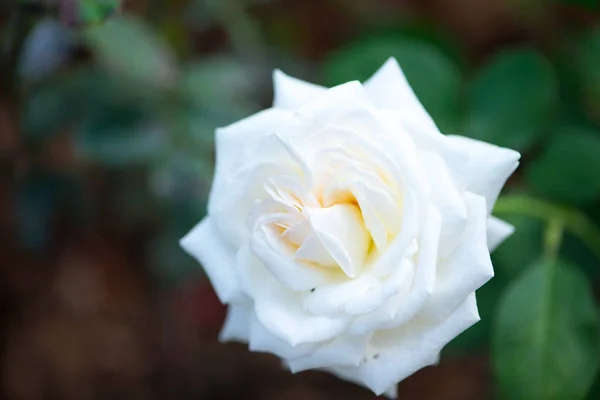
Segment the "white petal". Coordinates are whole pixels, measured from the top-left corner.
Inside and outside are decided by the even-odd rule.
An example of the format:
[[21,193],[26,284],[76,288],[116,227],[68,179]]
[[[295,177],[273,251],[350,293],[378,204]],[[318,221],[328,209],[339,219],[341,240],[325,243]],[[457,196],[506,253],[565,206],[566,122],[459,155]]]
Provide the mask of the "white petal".
[[448,136],[453,142],[457,146],[466,152],[469,157],[467,164],[463,167],[466,181],[466,190],[485,197],[487,204],[488,213],[491,211],[501,190],[509,176],[515,171],[519,164],[520,154],[516,151],[500,147],[480,141],[460,136]]
[[301,300],[298,294],[280,290],[276,291],[268,287],[264,289],[271,292],[256,299],[256,314],[260,322],[265,328],[291,346],[296,346],[301,344],[325,341],[342,334],[348,324],[347,319],[316,316],[309,313],[301,308]]
[[402,115],[415,121],[416,123],[429,129],[439,130],[436,125],[419,100],[410,86],[398,63],[394,58],[390,58],[384,64],[364,85],[371,102],[378,107],[393,109],[398,110]]
[[289,294],[278,293],[272,296],[266,296],[256,301],[256,315],[261,324],[265,326],[265,328],[291,346],[295,346],[307,343],[314,343],[328,340],[341,334],[346,327],[347,321],[340,318],[333,318],[316,316],[308,313],[300,308],[300,299]]
[[270,165],[270,167],[261,169],[264,179],[282,167],[280,160],[265,157],[265,147],[263,143],[267,137],[275,132],[285,132],[293,116],[291,112],[278,109],[269,109],[244,119],[224,128],[217,129],[216,142],[216,165],[212,188],[209,198],[208,209],[208,215],[214,218],[214,224],[223,235],[225,240],[229,241],[233,246],[238,247],[244,240],[247,233],[245,229],[245,217],[254,203],[256,191],[264,192],[263,182],[257,180],[260,176],[249,175],[257,185],[252,186],[248,181],[248,175],[239,174],[242,168],[249,169],[251,165]]
[[180,244],[188,253],[194,257],[201,263],[209,278],[221,302],[225,303],[239,299],[242,294],[236,273],[234,268],[235,264],[236,250],[228,246],[227,242],[222,239],[219,233],[215,228],[210,218],[206,217],[189,232],[185,237],[181,239]]
[[260,261],[249,251],[242,248],[237,265],[244,290],[249,292],[250,296],[255,300],[255,315],[262,326],[274,336],[290,346],[294,347],[301,344],[314,343],[329,340],[341,334],[346,328],[348,321],[342,318],[329,318],[312,315],[302,308],[304,293],[293,291],[280,283]]
[[[401,199],[397,189],[393,190],[375,171],[380,168],[376,165],[368,165],[367,160],[363,162],[338,146],[338,148],[328,149],[317,156],[317,160],[322,163],[317,170],[328,170],[329,175],[323,185],[321,202],[325,207],[354,200],[358,203],[366,229],[368,230],[378,250],[383,252],[387,246],[389,239],[399,232],[401,221]],[[382,176],[385,172],[378,171]]]
[[319,347],[308,355],[288,360],[288,365],[291,371],[294,373],[310,369],[337,367],[347,367],[358,366],[362,358],[371,335],[357,336],[342,335]]
[[451,255],[439,261],[436,282],[431,298],[420,314],[424,314],[433,319],[442,320],[461,302],[471,293],[480,287],[493,277],[494,273],[487,244],[487,215],[485,198],[465,191],[464,195],[468,211],[468,225],[460,239],[459,243]]
[[439,245],[439,253],[438,257],[445,257],[454,249],[462,233],[467,225],[467,211],[465,203],[454,182],[448,171],[447,167],[443,159],[436,153],[427,151],[421,153],[420,158],[422,161],[423,168],[426,172],[431,185],[432,198],[431,199],[432,203],[438,210],[442,218],[442,222],[441,237]]
[[328,89],[287,75],[280,70],[276,69],[273,73],[274,93],[274,107],[284,109],[293,110],[297,108],[305,102],[310,99],[320,95]]
[[294,118],[290,126],[289,133],[286,137],[293,141],[298,140],[314,148],[318,147],[315,142],[306,142],[305,137],[321,131],[330,123],[356,109],[364,109],[369,107],[369,100],[367,99],[365,91],[361,83],[357,81],[352,81],[341,85],[336,86],[325,91],[318,96],[305,103],[294,112]]
[[418,318],[403,326],[393,330],[376,332],[370,344],[370,356],[356,368],[332,368],[328,370],[340,377],[367,387],[374,391],[378,395],[390,390],[392,386],[424,367],[435,363],[441,350],[447,343],[479,320],[474,292],[472,293],[444,320],[438,323]]
[[[346,275],[352,278],[358,275],[365,261],[370,241],[370,237],[363,223],[360,211],[357,206],[346,204],[338,204],[327,208],[307,208],[307,212],[314,231],[324,247]],[[304,244],[297,252],[297,257],[301,259],[318,262],[320,261],[312,258],[311,250],[316,246],[304,248]]]
[[383,395],[391,399],[397,399],[398,395],[398,385],[396,384],[394,384],[383,393]]
[[245,118],[225,127],[216,129],[216,156],[217,154],[216,175],[222,174],[226,177],[230,176],[242,166],[247,165],[248,161],[252,160],[256,160],[258,146],[262,139],[269,135],[276,133],[280,134],[284,133],[291,122],[293,117],[293,113],[285,110],[270,108]]
[[318,344],[310,343],[293,346],[290,345],[271,333],[259,322],[255,316],[250,317],[250,330],[249,347],[251,351],[270,353],[284,359],[291,359],[299,357],[304,357],[312,353],[318,348]]
[[278,281],[290,288],[291,290],[306,291],[332,280],[332,272],[326,269],[314,267],[295,260],[293,249],[287,248],[279,234],[269,227],[263,226],[252,234],[250,245],[251,250],[264,264]]
[[248,310],[245,307],[237,305],[230,305],[228,311],[227,316],[219,337],[220,341],[231,341],[248,342],[249,338],[251,316],[248,314],[252,312]]
[[447,136],[434,129],[428,129],[415,123],[401,115],[396,115],[396,119],[406,133],[411,137],[419,151],[427,151],[438,154],[444,161],[450,173],[460,190],[466,190],[466,177],[473,172],[468,170],[470,158],[468,151],[464,147],[454,141],[451,136]]
[[415,241],[419,234],[420,224],[425,224],[425,217],[419,215],[425,211],[419,201],[419,197],[414,193],[409,191],[403,197],[401,226],[399,232],[389,245],[386,250],[382,253],[373,266],[373,273],[382,278],[388,276],[397,265],[399,261],[410,254],[414,253],[415,247]]
[[328,284],[319,287],[307,295],[304,304],[306,310],[316,315],[338,317],[346,313],[346,306],[350,303],[365,296],[377,286],[381,283],[379,280],[371,274],[365,272],[356,278]]
[[488,219],[487,239],[489,251],[491,252],[494,250],[506,239],[514,232],[514,226],[496,217],[492,216]]
[[356,296],[352,301],[345,305],[345,310],[348,315],[363,315],[374,312],[380,309],[394,297],[405,298],[411,289],[414,277],[415,271],[414,267],[409,259],[403,259],[398,264],[397,268],[381,283],[375,286],[363,296]]
[[335,317],[367,314],[378,310],[392,296],[407,292],[411,285],[414,271],[413,265],[405,258],[399,261],[397,267],[387,279],[383,280],[366,271],[356,278],[345,281],[320,286],[307,295],[304,305],[306,309],[314,314]]
[[[404,324],[420,312],[433,292],[436,278],[438,258],[437,253],[441,227],[441,218],[436,209],[430,206],[428,210],[428,214],[418,240],[419,246],[419,251],[414,270],[414,276],[409,293],[401,292],[389,299],[384,306],[370,314],[357,318],[349,328],[349,333],[358,335],[380,329],[387,329]],[[394,260],[392,256],[390,263]]]

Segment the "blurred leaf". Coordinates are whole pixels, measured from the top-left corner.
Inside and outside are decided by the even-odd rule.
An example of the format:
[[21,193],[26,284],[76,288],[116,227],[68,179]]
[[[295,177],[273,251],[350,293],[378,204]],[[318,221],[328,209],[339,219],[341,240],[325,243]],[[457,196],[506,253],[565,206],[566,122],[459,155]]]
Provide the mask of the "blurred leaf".
[[21,118],[22,127],[27,139],[47,139],[49,134],[55,133],[71,125],[89,117],[89,114],[97,114],[108,105],[120,102],[136,102],[138,106],[149,106],[152,102],[156,103],[156,99],[146,94],[142,91],[131,90],[127,83],[114,79],[101,71],[88,68],[75,68],[51,80],[45,81],[33,88],[25,97]]
[[586,244],[582,242],[580,238],[570,232],[566,232],[561,245],[560,253],[562,258],[576,264],[586,275],[590,279],[594,281],[600,277],[600,265],[598,257],[592,252]]
[[83,154],[109,167],[120,167],[135,164],[146,163],[156,159],[168,150],[166,144],[167,136],[164,128],[148,115],[144,110],[129,106],[122,106],[114,105],[99,110],[83,125],[79,134],[78,145]]
[[542,240],[543,234],[541,222],[534,218],[522,216],[502,216],[502,219],[509,223],[513,224],[515,229],[514,233],[499,246],[492,254],[493,265],[497,275],[500,274],[510,279],[514,279],[530,265],[537,260],[542,252]]
[[67,63],[71,51],[75,44],[75,38],[73,33],[58,21],[52,18],[42,18],[35,26],[26,38],[21,51],[19,63],[19,73],[24,77],[30,79],[38,79],[45,78],[49,76]]
[[391,19],[388,26],[381,26],[377,24],[376,30],[369,34],[362,37],[382,37],[391,38],[397,40],[409,40],[426,43],[433,46],[447,57],[461,69],[468,66],[468,62],[465,56],[464,50],[459,42],[459,40],[437,24],[424,20],[417,19],[415,20],[407,19],[400,16],[401,20]]
[[522,151],[528,150],[543,133],[545,128],[550,125],[558,103],[558,82],[551,65],[544,56],[533,50],[521,49],[505,52],[497,55],[480,70],[469,86],[467,118],[464,134],[488,142]]
[[376,72],[389,57],[395,57],[401,66],[410,84],[420,100],[441,130],[445,133],[457,133],[458,123],[460,116],[460,91],[462,80],[459,69],[446,55],[433,45],[426,42],[412,39],[403,39],[382,37],[369,39],[353,43],[332,54],[325,62],[324,71],[326,83],[331,86],[353,80],[366,80]]
[[27,139],[47,139],[49,134],[55,133],[64,128],[73,121],[80,115],[79,104],[73,93],[73,86],[68,82],[61,81],[56,83],[52,82],[46,83],[35,89],[26,97],[21,116],[22,120],[21,125]]
[[600,65],[600,28],[596,28],[583,36],[578,40],[575,51],[570,60],[574,70],[574,75],[579,81],[579,88],[583,95],[583,100],[587,108],[598,121],[597,117],[600,110],[600,68],[597,67]]
[[183,96],[191,101],[194,106],[202,108],[204,112],[214,115],[217,124],[230,123],[249,114],[257,109],[257,105],[252,102],[251,97],[255,89],[256,78],[252,75],[251,71],[239,62],[228,58],[213,58],[194,63],[187,66],[181,75],[181,79],[178,85],[179,91]]
[[569,5],[579,6],[583,8],[594,9],[598,10],[596,9],[600,8],[600,1],[596,0],[556,0],[556,2]]
[[600,398],[600,376],[597,376],[594,383],[591,388],[587,396],[586,395],[586,400],[596,400]]
[[188,31],[189,27],[184,24],[180,19],[170,18],[161,20],[160,30],[163,36],[168,43],[175,55],[179,58],[185,58],[189,55],[191,48],[192,40],[190,40]]
[[199,157],[194,157],[182,152],[173,155],[153,170],[151,177],[151,186],[155,195],[161,198],[177,202],[198,201],[203,198],[206,198],[210,188],[210,184],[213,170],[212,165],[212,160]]
[[573,129],[563,128],[557,132],[547,145],[543,152],[529,167],[526,171],[526,179],[536,191],[548,198],[553,200],[580,204],[593,201],[600,196],[600,133],[588,129],[572,128]]
[[78,5],[78,9],[81,22],[85,24],[96,24],[103,21],[115,11],[119,8],[119,0],[79,0]]
[[30,250],[40,250],[46,247],[52,238],[53,222],[60,216],[69,222],[78,224],[84,220],[87,211],[85,207],[86,199],[85,191],[80,181],[74,176],[50,171],[34,170],[21,184],[18,188],[15,200],[17,231],[21,244]]
[[85,33],[85,37],[101,63],[110,71],[128,78],[134,79],[139,83],[166,88],[173,84],[176,78],[177,71],[174,56],[166,44],[147,26],[141,21],[130,17],[118,16],[108,20],[103,24],[89,28]]
[[600,361],[599,322],[590,287],[584,276],[573,266],[566,263],[546,260],[533,265],[510,286],[500,301],[493,340],[493,359],[497,378],[506,396],[511,399],[544,400],[567,399],[582,399],[590,388]]

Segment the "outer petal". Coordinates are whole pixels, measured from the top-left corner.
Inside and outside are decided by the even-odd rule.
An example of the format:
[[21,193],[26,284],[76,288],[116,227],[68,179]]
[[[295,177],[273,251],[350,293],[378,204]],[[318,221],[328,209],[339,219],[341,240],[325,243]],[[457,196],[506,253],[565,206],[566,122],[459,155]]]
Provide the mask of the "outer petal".
[[236,252],[233,248],[229,247],[219,234],[210,218],[206,217],[189,232],[185,237],[181,239],[180,244],[187,252],[198,260],[203,266],[221,302],[225,303],[236,300],[241,298],[242,294],[236,273],[234,269]]
[[261,140],[271,134],[285,132],[291,122],[293,117],[293,113],[284,110],[271,108],[257,113],[225,127],[216,129],[216,177],[222,176],[227,177],[243,166],[250,160],[255,160],[257,155],[256,151],[257,147]]
[[334,318],[311,315],[301,308],[301,301],[296,293],[291,293],[281,289],[271,293],[272,288],[265,287],[265,292],[270,291],[267,295],[263,296],[256,300],[256,313],[259,321],[265,328],[291,346],[309,343],[314,343],[329,340],[343,333],[347,325],[347,320],[340,318]]
[[305,293],[292,291],[280,283],[258,259],[246,248],[241,249],[237,262],[237,266],[244,289],[255,300],[254,307],[257,320],[266,330],[281,341],[293,347],[303,344],[309,344],[329,340],[339,335],[345,330],[347,323],[346,319],[316,316],[306,311],[302,306],[302,299]]
[[432,190],[432,203],[438,210],[442,218],[442,226],[438,257],[442,258],[450,254],[459,241],[462,233],[467,225],[467,209],[464,200],[458,190],[449,173],[445,162],[437,153],[429,152],[422,152],[420,157],[423,167],[427,174]]
[[436,271],[438,259],[438,250],[441,227],[441,218],[436,209],[430,206],[428,210],[428,214],[418,240],[420,253],[416,262],[414,275],[411,285],[410,291],[407,295],[401,291],[390,299],[384,306],[370,314],[357,318],[350,327],[349,333],[361,335],[375,330],[392,328],[404,324],[420,312],[433,292],[436,279]]
[[389,277],[383,281],[366,271],[356,278],[328,284],[319,287],[306,296],[304,307],[314,314],[332,317],[365,315],[379,310],[393,295],[405,295],[411,287],[413,281],[414,267],[410,261],[405,259],[397,261],[397,266]]
[[407,81],[396,59],[390,58],[384,64],[364,85],[368,95],[373,104],[378,107],[398,110],[404,116],[413,120],[420,125],[430,129],[438,130],[433,120],[427,112],[417,97]]
[[366,359],[356,368],[332,368],[328,370],[340,377],[370,388],[378,395],[386,392],[393,394],[393,386],[423,367],[435,364],[438,359],[439,352],[448,342],[479,320],[474,292],[444,320],[438,323],[428,320],[418,318],[408,324],[393,330],[376,332],[370,344]]
[[250,336],[249,340],[250,346],[250,350],[260,352],[265,352],[273,354],[284,359],[290,359],[300,357],[304,357],[312,353],[318,348],[318,344],[309,343],[292,346],[275,336],[262,325],[254,315],[250,319]]
[[249,336],[251,318],[250,314],[251,312],[244,307],[235,305],[230,305],[228,311],[227,316],[219,337],[220,341],[231,341],[248,342]]
[[[250,165],[269,161],[268,157],[263,157],[265,153],[264,144],[273,133],[285,132],[291,121],[293,116],[292,112],[276,109],[268,109],[226,127],[217,129],[216,140],[216,165],[212,188],[209,199],[208,214],[214,218],[214,224],[223,235],[224,239],[236,247],[240,245],[243,239],[246,215],[255,200],[247,192],[245,198],[240,199],[236,197],[244,182],[234,178],[242,167],[246,168]],[[236,202],[235,206],[231,205],[232,200]]]
[[274,103],[272,107],[290,110],[296,109],[306,101],[322,94],[328,89],[287,75],[277,68],[273,73],[274,93]]
[[498,218],[491,216],[488,220],[488,224],[487,239],[489,251],[491,252],[494,250],[506,239],[514,232],[514,226]]
[[419,314],[439,321],[445,319],[448,314],[470,294],[487,282],[494,274],[487,244],[487,216],[485,199],[480,196],[465,192],[464,196],[467,205],[469,221],[458,245],[451,255],[439,261],[435,286],[431,298]]
[[316,368],[341,367],[356,367],[359,365],[371,336],[372,335],[358,336],[342,335],[321,346],[307,356],[295,358],[288,361],[288,366],[293,373]]
[[488,213],[492,210],[500,191],[508,178],[515,170],[519,164],[520,154],[513,150],[500,147],[480,141],[460,136],[448,136],[453,142],[453,144],[464,150],[468,154],[469,158],[465,166],[463,166],[466,180],[466,190],[485,197],[487,204]]

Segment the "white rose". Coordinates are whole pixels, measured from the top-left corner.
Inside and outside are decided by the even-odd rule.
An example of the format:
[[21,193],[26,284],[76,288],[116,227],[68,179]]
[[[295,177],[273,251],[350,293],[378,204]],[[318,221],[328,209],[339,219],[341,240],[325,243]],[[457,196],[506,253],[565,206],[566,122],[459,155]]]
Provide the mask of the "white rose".
[[504,182],[518,165],[519,153],[470,139],[442,135],[412,91],[396,61],[391,58],[367,83],[352,82],[328,89],[292,78],[279,71],[274,72],[275,106],[217,131],[217,165],[207,215],[181,242],[184,248],[201,262],[221,301],[230,307],[220,339],[248,342],[252,351],[270,352],[282,358],[292,372],[319,368],[370,388],[377,394],[395,395],[396,384],[419,369],[435,363],[444,345],[479,320],[474,292],[494,275],[489,252],[513,231],[511,226],[489,215]]

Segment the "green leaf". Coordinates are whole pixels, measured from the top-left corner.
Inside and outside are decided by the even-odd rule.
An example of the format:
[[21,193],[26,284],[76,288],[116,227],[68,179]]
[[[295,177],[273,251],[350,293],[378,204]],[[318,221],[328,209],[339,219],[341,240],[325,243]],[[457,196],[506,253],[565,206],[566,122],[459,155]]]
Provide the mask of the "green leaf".
[[135,80],[139,83],[148,84],[165,88],[174,84],[177,72],[174,56],[166,44],[147,26],[143,22],[132,17],[119,16],[110,19],[104,24],[91,27],[85,32],[85,37],[96,55],[99,62],[112,72],[127,78]]
[[80,20],[85,24],[96,24],[102,22],[112,13],[118,9],[119,5],[119,0],[79,0],[78,5],[78,9],[80,16]]
[[600,133],[589,129],[577,128],[564,128],[559,130],[547,145],[542,154],[534,160],[526,171],[526,178],[529,183],[537,192],[550,199],[562,202],[581,204],[592,202],[600,196]]
[[591,280],[596,281],[600,276],[599,259],[581,239],[574,234],[566,231],[561,245],[560,252],[562,258],[578,265],[581,271]]
[[579,80],[579,87],[585,107],[589,111],[591,116],[597,119],[598,111],[600,111],[600,68],[597,67],[600,65],[600,28],[596,28],[580,38],[571,59],[572,66],[574,70],[574,76]]
[[464,134],[488,142],[522,151],[528,150],[543,133],[545,128],[550,125],[558,103],[558,85],[554,70],[544,56],[533,50],[519,49],[499,54],[487,63],[475,76],[468,88],[468,104],[467,117]]
[[498,310],[493,340],[493,364],[502,390],[508,399],[529,400],[583,399],[590,387],[598,368],[600,359],[599,324],[598,316],[589,284],[576,267],[565,263],[546,260],[533,265],[516,281],[507,290],[501,300]]
[[564,4],[578,6],[584,8],[595,10],[597,10],[600,6],[600,2],[597,0],[556,0],[556,2]]
[[70,123],[76,119],[79,113],[78,104],[75,99],[71,85],[66,82],[45,84],[32,91],[26,98],[21,117],[22,119],[22,127],[27,139],[45,139],[64,128]]
[[457,133],[458,123],[460,115],[460,92],[462,80],[461,74],[458,68],[445,54],[432,44],[414,39],[389,37],[376,37],[354,43],[336,52],[329,57],[324,66],[325,82],[330,86],[354,80],[364,81],[374,74],[389,57],[395,57],[398,61],[404,72],[409,83],[424,106],[443,133]]
[[45,81],[29,91],[26,95],[21,117],[23,131],[28,140],[41,140],[49,138],[51,134],[56,133],[83,118],[89,110],[97,108],[101,104],[123,92],[123,85],[118,88],[104,75],[88,69],[82,68],[69,71],[68,75],[61,75],[52,80]]
[[537,260],[542,252],[542,245],[543,227],[541,222],[534,218],[523,216],[504,216],[503,214],[502,219],[513,225],[515,229],[514,233],[505,240],[492,254],[493,265],[497,275],[503,275],[510,279],[514,279],[530,265]]
[[152,118],[143,110],[130,106],[120,106],[114,105],[100,109],[82,126],[78,136],[78,147],[83,154],[104,165],[111,167],[120,167],[137,164],[144,164],[157,159],[168,150],[166,133],[163,127]]
[[190,102],[193,107],[202,108],[205,114],[210,114],[216,124],[228,124],[247,115],[253,111],[257,111],[258,106],[252,102],[252,95],[256,88],[256,78],[247,67],[232,59],[222,57],[208,59],[187,65],[183,71],[178,86],[179,93]]

